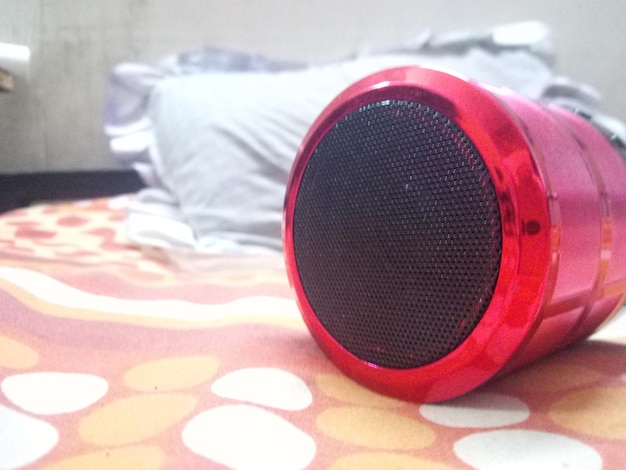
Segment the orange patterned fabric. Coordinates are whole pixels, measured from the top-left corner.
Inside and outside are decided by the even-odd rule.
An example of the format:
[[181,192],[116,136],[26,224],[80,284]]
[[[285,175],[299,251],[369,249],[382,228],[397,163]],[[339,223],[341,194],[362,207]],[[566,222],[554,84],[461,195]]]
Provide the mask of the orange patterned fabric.
[[2,215],[0,224],[0,468],[246,468],[250,469],[309,468],[358,469],[570,468],[575,469],[621,468],[626,459],[626,330],[620,320],[602,335],[447,403],[422,405],[402,402],[372,393],[345,378],[320,352],[301,321],[283,270],[251,259],[221,257],[200,271],[177,267],[155,252],[146,252],[128,242],[124,235],[125,197],[79,203],[36,206]]

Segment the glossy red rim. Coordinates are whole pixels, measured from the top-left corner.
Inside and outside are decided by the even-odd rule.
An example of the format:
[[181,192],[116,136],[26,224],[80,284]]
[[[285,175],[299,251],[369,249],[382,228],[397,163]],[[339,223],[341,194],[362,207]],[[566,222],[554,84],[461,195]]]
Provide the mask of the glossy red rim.
[[[284,210],[283,229],[286,269],[305,323],[321,348],[344,373],[355,380],[382,393],[413,401],[441,401],[461,394],[475,388],[495,375],[525,342],[537,319],[550,270],[551,221],[546,193],[549,189],[542,170],[533,157],[534,148],[524,132],[522,124],[506,108],[507,92],[487,88],[450,73],[411,66],[386,70],[369,76],[345,90],[322,113],[310,129],[299,150],[288,182]],[[456,123],[474,144],[490,172],[500,206],[502,229],[502,255],[498,280],[491,302],[482,319],[467,339],[451,353],[436,362],[414,369],[390,369],[363,361],[345,349],[323,327],[307,300],[297,270],[293,241],[293,217],[298,188],[309,159],[323,137],[339,120],[368,103],[395,99],[413,101],[427,105]]]

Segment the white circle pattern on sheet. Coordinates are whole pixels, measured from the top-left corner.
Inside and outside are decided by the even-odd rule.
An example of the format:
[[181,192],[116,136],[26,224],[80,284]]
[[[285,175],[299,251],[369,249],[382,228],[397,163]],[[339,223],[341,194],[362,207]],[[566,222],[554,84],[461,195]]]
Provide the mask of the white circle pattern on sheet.
[[17,374],[6,377],[1,384],[2,391],[11,402],[24,410],[34,414],[49,415],[74,412],[86,408],[101,399],[108,392],[108,382],[103,378],[93,375],[74,373],[50,372],[36,372],[30,373]]
[[185,427],[182,433],[183,442],[192,451],[213,461],[237,469],[261,470],[266,469],[300,469],[310,464],[316,453],[316,442],[308,435],[284,419],[266,410],[251,405],[226,405],[207,410],[195,416]]
[[311,405],[313,397],[309,389],[303,380],[290,372],[275,368],[247,368],[234,371],[216,380],[211,387],[212,392],[221,397],[233,399],[285,410],[302,410]]
[[603,340],[608,341],[621,340],[626,338],[626,309],[623,309],[610,319],[607,323],[592,334],[589,339],[594,340]]
[[473,467],[483,470],[498,470],[503,469],[514,470],[566,468],[570,470],[600,470],[602,466],[602,459],[598,452],[583,442],[564,436],[547,432],[528,430],[497,430],[478,433],[467,436],[457,441],[454,446],[454,452],[462,461]]
[[0,469],[21,467],[35,461],[46,454],[55,447],[58,441],[58,432],[53,426],[46,422],[29,416],[0,405]]
[[525,421],[530,415],[530,409],[525,403],[516,398],[502,394],[478,392],[474,392],[439,404],[425,404],[420,406],[419,410],[421,415],[428,420],[443,426],[459,428],[486,428],[512,425]]

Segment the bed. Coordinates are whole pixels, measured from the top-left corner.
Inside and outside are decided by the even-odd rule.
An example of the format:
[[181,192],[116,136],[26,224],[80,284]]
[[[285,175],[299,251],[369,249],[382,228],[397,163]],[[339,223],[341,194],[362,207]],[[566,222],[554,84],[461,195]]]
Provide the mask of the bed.
[[[148,65],[126,64],[111,75],[117,91],[110,96],[106,129],[115,152],[139,172],[148,187],[136,193],[84,200],[35,204],[0,215],[0,468],[236,468],[259,469],[331,468],[336,469],[392,468],[423,469],[482,468],[619,468],[626,459],[626,315],[620,315],[589,339],[517,372],[497,379],[464,396],[438,404],[408,403],[377,394],[350,381],[321,353],[303,323],[286,276],[280,251],[281,188],[289,168],[289,153],[325,95],[299,95],[300,113],[291,117],[291,127],[269,118],[260,141],[255,120],[243,134],[224,124],[233,113],[255,113],[254,100],[235,101],[226,93],[211,101],[210,118],[193,120],[208,126],[196,129],[166,119],[193,114],[189,109],[173,114],[170,99],[196,87],[191,110],[206,109],[207,103],[197,99],[197,90],[215,89],[220,80],[241,80],[239,91],[262,87],[267,101],[276,105],[274,117],[284,112],[271,90],[300,90],[312,71],[304,64],[279,62],[224,51],[204,50]],[[511,43],[509,34],[508,54],[499,54],[492,71],[534,65],[532,78],[509,84],[546,97],[593,107],[595,96],[586,89],[553,77],[537,41]],[[432,60],[443,49],[442,60],[463,67],[482,50],[482,59],[491,61],[495,35],[444,38],[422,37],[421,46],[411,45],[415,61]],[[376,56],[364,65],[325,63],[315,70],[315,82],[339,87],[359,73],[397,60]],[[224,144],[212,157],[251,166],[243,181],[240,172],[223,170],[215,178],[215,166],[188,169],[179,159],[207,146],[207,139]],[[280,198],[250,198],[250,192],[227,192],[228,187],[264,189],[264,194],[280,194]],[[217,187],[209,209],[196,192]],[[176,184],[199,173],[196,187]],[[270,87],[268,80],[279,70],[284,81]],[[209,84],[197,82],[199,74],[206,78],[207,66],[211,71]],[[503,81],[520,74],[500,75]],[[147,108],[146,97],[157,96]]]
[[1,248],[0,291],[2,314],[0,318],[0,467],[105,468],[417,468],[559,468],[618,468],[626,456],[626,324],[624,317],[581,344],[486,385],[473,393],[443,404],[422,405],[398,401],[372,393],[345,378],[320,351],[302,323],[278,255],[214,255],[205,259],[201,270],[182,266],[128,240],[124,224],[125,212],[134,195],[69,203],[45,204],[9,212],[0,217]]

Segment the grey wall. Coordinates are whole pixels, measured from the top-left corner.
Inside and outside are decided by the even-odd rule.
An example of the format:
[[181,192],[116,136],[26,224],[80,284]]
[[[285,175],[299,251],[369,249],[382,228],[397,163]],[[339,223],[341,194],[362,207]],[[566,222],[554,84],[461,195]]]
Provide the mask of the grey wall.
[[626,50],[624,38],[626,4],[625,0],[529,0],[523,1],[457,0],[122,0],[0,0],[0,42],[13,42],[28,45],[33,52],[29,82],[18,81],[16,93],[0,95],[0,173],[116,168],[117,164],[109,154],[102,130],[102,119],[107,73],[113,65],[121,61],[156,60],[166,54],[206,45],[225,46],[287,58],[320,58],[340,55],[360,47],[382,47],[403,40],[424,29],[483,28],[506,22],[534,19],[545,21],[554,31],[559,60],[557,65],[560,72],[592,85],[604,95],[603,111],[626,120]]

